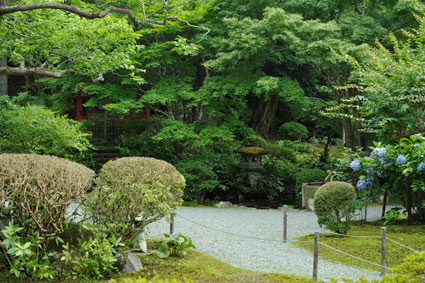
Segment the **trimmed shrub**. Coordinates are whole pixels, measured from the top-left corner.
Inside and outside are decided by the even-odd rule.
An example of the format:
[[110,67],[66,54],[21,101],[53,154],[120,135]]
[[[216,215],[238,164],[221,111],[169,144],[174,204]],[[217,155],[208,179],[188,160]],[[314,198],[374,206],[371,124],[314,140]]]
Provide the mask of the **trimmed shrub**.
[[92,186],[95,175],[94,171],[80,164],[64,159],[52,156],[46,156],[31,154],[0,154],[0,205],[1,209],[0,216],[3,223],[11,222],[22,227],[27,227],[19,233],[22,238],[38,230],[42,244],[49,237],[57,236],[65,231],[63,225],[66,219],[66,212],[69,205],[73,202],[84,199],[87,190]]
[[89,214],[93,216],[94,223],[126,241],[131,239],[144,229],[148,224],[168,215],[170,209],[174,208],[180,204],[185,184],[185,179],[172,165],[164,161],[152,158],[138,157],[128,157],[110,161],[105,164],[101,170],[96,180],[97,188],[87,197],[86,206]]
[[[350,221],[355,210],[354,203],[356,196],[354,187],[350,183],[336,181],[338,182],[330,182],[323,185],[316,191],[314,198],[314,209],[318,219],[318,223],[321,225],[325,225],[329,228],[339,233],[347,233],[350,223]],[[341,222],[345,219],[345,223]]]
[[308,132],[307,128],[303,125],[299,123],[295,122],[289,122],[282,124],[279,129],[279,132],[280,136],[286,139],[293,140],[299,140],[306,139],[308,134]]

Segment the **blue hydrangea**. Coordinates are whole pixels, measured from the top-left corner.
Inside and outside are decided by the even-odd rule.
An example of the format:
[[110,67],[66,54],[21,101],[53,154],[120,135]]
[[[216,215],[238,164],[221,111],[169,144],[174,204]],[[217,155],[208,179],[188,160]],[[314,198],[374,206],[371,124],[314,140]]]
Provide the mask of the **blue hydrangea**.
[[369,185],[373,183],[374,179],[374,177],[373,176],[369,176],[368,178],[367,176],[366,183],[368,185]]
[[418,171],[421,171],[425,169],[425,164],[424,163],[420,163],[417,168]]
[[399,155],[396,160],[396,162],[400,165],[404,164],[406,163],[406,159],[403,155]]
[[374,169],[372,168],[368,168],[370,169],[367,169],[366,173],[369,175],[375,174],[374,173]]
[[391,159],[382,159],[381,161],[381,165],[385,168],[390,166],[391,164]]
[[420,147],[422,145],[418,144],[414,144],[414,147]]
[[387,173],[386,172],[378,171],[377,170],[377,175],[382,178],[383,178],[387,177]]
[[361,168],[361,164],[359,160],[356,160],[352,161],[350,165],[353,171],[359,171]]
[[357,188],[360,189],[366,189],[367,187],[367,185],[366,181],[362,180],[359,180],[356,185]]
[[422,135],[421,133],[418,133],[411,136],[415,137],[418,137]]
[[378,156],[384,158],[382,157],[386,157],[386,148],[384,147],[380,148],[376,148],[377,152],[376,153]]

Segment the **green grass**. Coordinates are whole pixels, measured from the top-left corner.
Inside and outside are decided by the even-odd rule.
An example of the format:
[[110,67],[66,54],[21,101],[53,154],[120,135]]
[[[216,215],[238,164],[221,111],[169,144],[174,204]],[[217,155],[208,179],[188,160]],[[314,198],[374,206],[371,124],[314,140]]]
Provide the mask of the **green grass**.
[[[345,237],[320,235],[320,242],[328,245],[345,252],[370,261],[379,264],[381,260],[381,252],[380,254],[381,244],[380,239],[349,238]],[[425,249],[425,226],[414,225],[410,226],[402,224],[398,225],[387,225],[387,237],[414,249],[419,251]],[[341,254],[322,246],[319,246],[319,257],[331,261],[359,267],[377,271],[381,269],[380,268],[347,256]],[[405,257],[409,255],[411,251],[389,241],[387,241],[387,267],[395,267],[399,265]],[[355,223],[347,235],[368,236],[380,236],[381,230],[382,222],[374,223]],[[297,243],[298,246],[307,249],[313,253],[313,245],[308,243]],[[309,241],[314,239],[313,234],[308,236],[300,237],[299,240],[307,240]]]

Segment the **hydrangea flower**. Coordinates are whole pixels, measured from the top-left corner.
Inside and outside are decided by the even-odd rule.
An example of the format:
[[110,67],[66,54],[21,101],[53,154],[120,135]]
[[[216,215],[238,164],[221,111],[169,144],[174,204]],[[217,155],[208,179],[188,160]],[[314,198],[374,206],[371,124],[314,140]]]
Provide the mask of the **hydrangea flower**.
[[422,135],[421,133],[418,133],[411,136],[415,137],[418,137]]
[[369,175],[375,174],[374,173],[374,169],[372,168],[368,168],[370,169],[367,169],[366,173]]
[[414,147],[420,147],[422,145],[418,144],[414,144]]
[[377,171],[377,175],[382,178],[388,177],[387,176],[386,172]]
[[404,164],[406,163],[406,159],[403,155],[399,155],[396,160],[396,162],[400,165]]
[[366,181],[363,180],[359,180],[356,185],[357,188],[360,189],[366,189],[367,185]]
[[390,166],[391,164],[391,160],[389,159],[382,159],[381,161],[381,165],[385,168]]
[[421,163],[417,166],[417,170],[420,171],[424,170],[425,168],[425,164],[423,163]]
[[359,171],[361,168],[361,164],[359,160],[356,160],[352,161],[350,165],[353,171]]
[[373,176],[369,176],[368,178],[367,176],[366,183],[368,185],[369,185],[373,183],[374,179],[374,177]]

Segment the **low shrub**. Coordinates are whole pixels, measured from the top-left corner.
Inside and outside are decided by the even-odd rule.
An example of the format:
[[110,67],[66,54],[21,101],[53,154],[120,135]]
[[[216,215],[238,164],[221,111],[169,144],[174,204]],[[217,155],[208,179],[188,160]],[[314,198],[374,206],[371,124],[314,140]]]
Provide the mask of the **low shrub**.
[[208,192],[211,192],[218,186],[219,182],[217,174],[213,171],[215,162],[220,162],[215,158],[216,154],[208,151],[203,154],[198,155],[183,159],[176,164],[176,166],[183,175],[187,182],[187,186],[185,190],[185,200],[196,199],[200,204],[204,200],[205,196]]
[[[316,191],[314,198],[314,210],[318,218],[318,223],[321,225],[325,225],[331,229],[339,233],[347,233],[350,223],[350,221],[355,210],[354,202],[356,197],[355,189],[350,183],[336,181],[338,182],[330,182],[323,185]],[[345,219],[345,223],[341,222]]]
[[124,246],[120,238],[116,238],[113,236],[106,237],[105,235],[100,235],[96,234],[88,239],[78,238],[78,246],[72,249],[68,243],[63,246],[63,255],[60,259],[68,264],[71,263],[73,266],[73,270],[70,275],[75,278],[81,278],[86,280],[99,279],[107,276],[113,272],[118,270],[115,264],[118,260],[115,256],[118,248]]
[[30,233],[37,230],[44,242],[48,237],[59,235],[64,231],[63,225],[65,221],[67,208],[73,202],[84,199],[87,190],[92,186],[95,174],[94,171],[80,164],[64,159],[52,156],[48,156],[31,154],[0,154],[0,201],[1,211],[0,216],[3,223],[8,223],[9,221],[22,227],[27,227],[31,226],[34,230],[28,228],[23,231]]
[[295,122],[289,122],[282,124],[279,129],[279,132],[280,136],[286,139],[293,140],[300,140],[305,139],[307,138],[308,132],[307,127],[299,123]]
[[70,159],[84,164],[88,166],[93,165],[93,147],[88,140],[89,134],[86,133],[83,124],[57,115],[49,109],[39,106],[27,106],[23,107],[9,103],[9,107],[0,109],[0,153],[30,153],[48,155],[53,155]]
[[168,214],[171,209],[177,207],[181,202],[181,198],[185,184],[185,179],[172,165],[164,161],[152,158],[136,157],[127,157],[111,161],[105,164],[101,170],[96,180],[97,186],[95,190],[89,194],[85,205],[95,224],[118,237],[122,237],[124,241],[132,239],[146,227],[150,223],[160,219]]
[[295,189],[296,173],[296,169],[294,165],[285,160],[281,160],[270,158],[264,157],[264,169],[258,182],[258,187],[259,197],[263,199],[272,200],[283,199],[290,200],[294,198]]
[[294,163],[297,162],[297,154],[295,150],[293,148],[285,146],[284,144],[277,142],[279,143],[268,143],[265,148],[267,152],[275,158],[277,158],[281,160],[285,160],[285,161]]
[[62,241],[59,237],[64,231],[67,209],[71,203],[84,199],[86,192],[92,185],[95,175],[93,171],[78,163],[56,157],[31,154],[0,154],[0,223],[5,225],[0,238],[4,239],[1,244],[12,264],[10,272],[18,277],[28,276],[40,279],[52,279],[56,271],[51,267],[50,260],[56,253],[47,250],[47,244],[49,240]]

